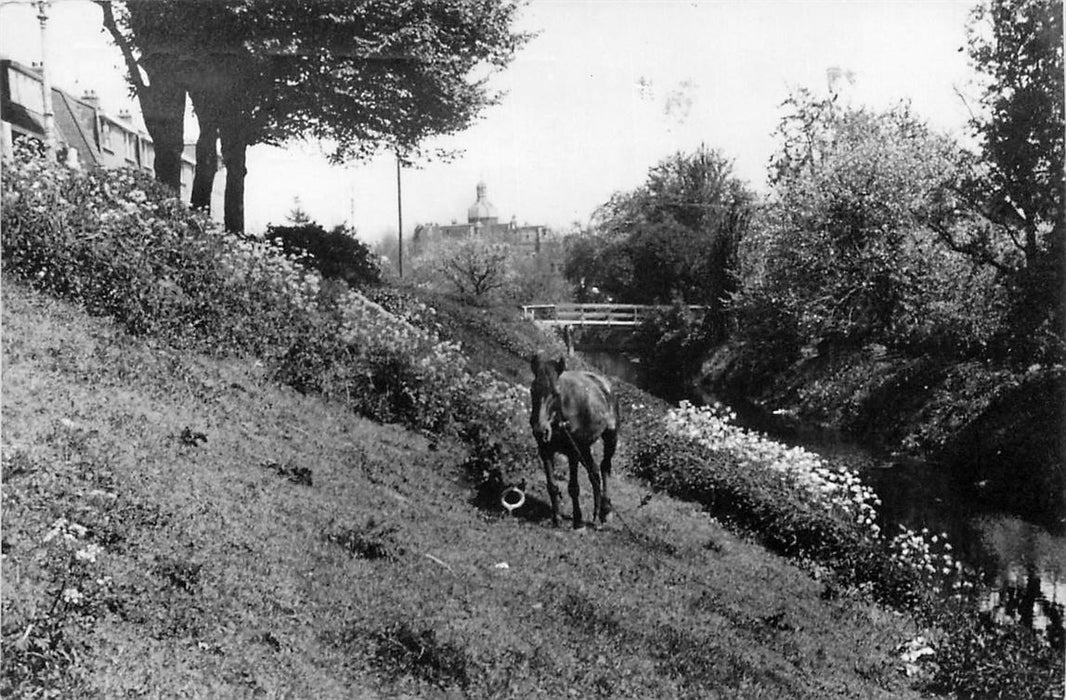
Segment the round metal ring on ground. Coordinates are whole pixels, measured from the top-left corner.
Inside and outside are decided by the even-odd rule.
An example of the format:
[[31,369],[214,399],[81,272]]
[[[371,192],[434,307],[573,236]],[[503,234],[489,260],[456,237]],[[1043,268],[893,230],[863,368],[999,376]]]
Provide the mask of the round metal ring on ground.
[[509,514],[514,510],[521,507],[525,503],[526,497],[522,490],[512,486],[505,490],[501,495],[501,505],[507,510]]

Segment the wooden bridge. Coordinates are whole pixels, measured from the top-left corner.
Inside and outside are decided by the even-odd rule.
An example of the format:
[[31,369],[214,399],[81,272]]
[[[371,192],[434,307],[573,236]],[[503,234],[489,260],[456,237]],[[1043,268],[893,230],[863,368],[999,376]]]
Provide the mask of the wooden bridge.
[[[528,305],[522,306],[523,315],[525,319],[552,326],[587,326],[630,327],[637,326],[649,317],[654,311],[672,308],[664,305],[604,304],[584,304],[564,303],[560,304]],[[690,311],[701,311],[707,308],[703,306],[689,306]]]

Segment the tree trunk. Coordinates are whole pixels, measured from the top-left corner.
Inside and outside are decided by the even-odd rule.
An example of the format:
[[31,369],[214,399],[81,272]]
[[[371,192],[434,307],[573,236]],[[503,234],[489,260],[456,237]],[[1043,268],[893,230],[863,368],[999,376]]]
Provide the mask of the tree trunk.
[[244,233],[244,183],[246,172],[246,160],[247,140],[242,128],[230,122],[223,122],[220,128],[223,160],[226,170],[226,178],[224,212],[224,224],[227,231],[237,233]]
[[[127,67],[128,75],[138,97],[146,127],[153,141],[155,178],[181,193],[181,157],[184,146],[184,122],[186,90],[176,63],[171,57],[165,54],[145,55],[139,64],[135,57],[131,45],[117,24],[110,2],[98,2],[103,12],[103,22],[122,54]],[[133,3],[130,9],[131,17],[136,18],[137,10],[142,9],[146,4]],[[141,67],[150,80],[147,85],[142,78]]]
[[212,111],[204,98],[194,91],[190,95],[197,115],[200,131],[196,147],[196,166],[192,192],[191,205],[193,209],[210,212],[213,187],[218,168],[217,144],[219,136],[218,122],[212,116]]
[[153,70],[148,73],[151,84],[138,90],[138,96],[146,127],[153,141],[155,178],[181,193],[181,158],[184,146],[184,120],[186,93],[180,83],[164,70]]

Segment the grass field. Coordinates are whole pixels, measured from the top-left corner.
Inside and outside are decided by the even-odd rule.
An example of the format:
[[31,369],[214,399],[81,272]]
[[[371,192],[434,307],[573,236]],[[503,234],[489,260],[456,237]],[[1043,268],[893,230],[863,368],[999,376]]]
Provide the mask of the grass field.
[[[6,279],[3,285],[3,694],[78,697],[665,697],[740,698],[912,697],[894,649],[919,633],[905,617],[855,599],[823,600],[823,586],[783,559],[729,533],[696,507],[655,494],[627,476],[624,433],[613,500],[621,516],[599,531],[553,529],[535,516],[509,519],[477,508],[459,465],[464,457],[459,446],[353,416],[339,407],[273,384],[255,362],[179,354]],[[530,464],[531,499],[545,494],[542,479]]]

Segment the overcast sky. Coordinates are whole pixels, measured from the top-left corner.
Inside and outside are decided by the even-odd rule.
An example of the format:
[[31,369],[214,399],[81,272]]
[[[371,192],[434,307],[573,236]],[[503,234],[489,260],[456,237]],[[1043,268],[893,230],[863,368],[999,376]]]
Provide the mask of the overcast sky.
[[[679,150],[691,151],[702,142],[733,159],[738,176],[764,189],[765,167],[774,149],[773,130],[781,114],[779,105],[795,87],[825,90],[828,70],[835,68],[853,77],[846,94],[853,103],[879,107],[910,99],[915,112],[938,129],[963,137],[968,111],[956,91],[972,95],[972,76],[963,46],[971,0],[837,0],[833,1],[735,0],[533,0],[522,12],[520,29],[541,32],[493,82],[508,94],[469,131],[438,144],[463,150],[463,156],[449,163],[428,163],[403,173],[404,227],[408,234],[416,223],[463,221],[479,180],[486,181],[488,197],[502,218],[563,228],[583,221],[614,192],[639,187],[651,165]],[[284,150],[257,146],[250,151],[245,214],[250,232],[284,220],[296,197],[313,219],[327,226],[351,220],[365,241],[396,234],[396,166],[389,157],[339,168],[328,166],[313,144],[299,144]],[[101,28],[99,8],[87,0],[54,0],[49,24],[50,64],[53,84],[79,94],[90,87],[100,94],[105,109],[137,108],[124,87],[120,57]],[[40,58],[40,42],[35,12],[26,6],[0,6],[0,53],[28,63]]]

